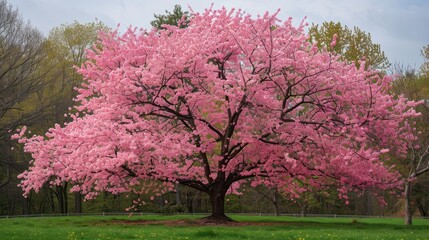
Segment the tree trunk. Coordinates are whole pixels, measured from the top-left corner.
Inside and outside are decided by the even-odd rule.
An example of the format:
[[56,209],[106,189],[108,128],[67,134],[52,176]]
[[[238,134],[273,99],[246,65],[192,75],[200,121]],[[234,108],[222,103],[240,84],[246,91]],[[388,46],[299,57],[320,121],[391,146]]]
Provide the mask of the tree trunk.
[[421,205],[419,205],[418,208],[419,212],[422,217],[428,217],[428,213],[425,208]]
[[[203,204],[202,196],[202,192],[196,192],[198,193],[194,193],[192,200],[192,206],[193,212],[203,212],[203,206],[206,208],[207,208],[207,205],[208,204],[204,205]],[[207,210],[204,211],[207,212]]]
[[68,213],[68,198],[67,187],[68,183],[66,182],[65,181],[63,190],[62,194],[63,192],[64,208],[64,213]]
[[78,214],[82,213],[82,194],[80,192],[76,192],[75,195],[75,213],[79,213]]
[[228,222],[233,221],[233,220],[225,215],[225,209],[224,211],[225,203],[225,197],[228,187],[224,185],[222,181],[221,183],[215,183],[208,193],[209,195],[210,200],[212,209],[211,213],[212,214],[205,219],[209,220],[211,222],[217,223]]
[[279,201],[278,197],[277,188],[276,191],[274,193],[273,197],[273,201],[272,201],[274,206],[275,214],[275,216],[279,216],[280,215],[279,210],[279,204],[278,200]]
[[59,212],[63,214],[65,213],[64,210],[64,205],[63,196],[64,196],[62,192],[63,191],[62,186],[56,186],[56,196],[58,200]]
[[410,197],[411,193],[411,182],[407,181],[405,187],[405,225],[412,225],[412,218],[411,201]]
[[186,194],[186,202],[188,213],[194,213],[194,209],[193,202],[194,198],[193,193],[192,191],[188,191]]
[[279,202],[275,202],[274,204],[275,216],[280,216],[279,208],[278,203]]
[[53,189],[49,188],[46,191],[47,193],[50,206],[50,213],[55,213],[55,203],[54,198]]
[[306,217],[307,215],[307,211],[308,205],[306,203],[302,203],[301,205],[300,203],[301,209],[301,211],[300,216],[302,217]]
[[175,191],[176,205],[182,205],[180,190],[180,185],[181,184],[177,183],[175,185]]
[[22,197],[22,214],[25,215],[29,215],[30,213],[30,202],[29,197],[26,198]]
[[373,194],[372,194],[370,189],[367,189],[365,192],[365,205],[366,211],[365,215],[371,216],[374,213],[373,208],[373,202],[372,198]]
[[6,167],[6,178],[4,182],[0,184],[0,189],[7,185],[10,181],[10,167],[8,164]]
[[56,186],[57,191],[55,193],[58,200],[59,208],[60,213],[64,214],[68,213],[68,204],[67,187],[67,183],[63,183],[63,185],[60,185]]

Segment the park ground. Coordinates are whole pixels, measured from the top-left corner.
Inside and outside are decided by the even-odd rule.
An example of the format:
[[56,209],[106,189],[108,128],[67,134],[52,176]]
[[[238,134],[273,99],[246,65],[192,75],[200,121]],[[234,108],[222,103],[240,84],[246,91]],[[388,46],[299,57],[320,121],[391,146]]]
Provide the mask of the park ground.
[[18,218],[0,219],[0,239],[35,239],[39,240],[62,239],[71,240],[90,239],[94,240],[137,239],[256,239],[293,239],[297,240],[312,239],[402,239],[429,239],[429,219],[414,219],[414,226],[405,226],[401,218],[312,218],[261,216],[248,216],[234,215],[230,216],[236,221],[230,224],[216,225],[201,220],[201,216],[183,215],[169,216],[149,215],[135,216],[83,216]]

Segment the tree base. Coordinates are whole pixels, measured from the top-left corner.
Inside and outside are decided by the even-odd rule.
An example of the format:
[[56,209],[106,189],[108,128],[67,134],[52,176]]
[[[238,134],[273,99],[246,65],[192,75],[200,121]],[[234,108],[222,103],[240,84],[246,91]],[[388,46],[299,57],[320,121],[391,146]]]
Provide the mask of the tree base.
[[220,216],[214,215],[210,215],[210,216],[202,218],[201,220],[203,223],[210,224],[227,224],[232,222],[236,222],[236,221],[225,215]]

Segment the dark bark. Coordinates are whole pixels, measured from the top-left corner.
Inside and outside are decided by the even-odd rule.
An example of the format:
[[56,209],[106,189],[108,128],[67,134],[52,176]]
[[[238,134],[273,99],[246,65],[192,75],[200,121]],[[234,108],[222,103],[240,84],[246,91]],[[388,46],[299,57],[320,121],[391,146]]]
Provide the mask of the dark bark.
[[30,202],[29,198],[22,198],[22,214],[25,215],[29,215],[30,213]]
[[209,196],[211,204],[212,210],[211,214],[208,218],[221,219],[225,219],[227,218],[225,214],[224,208],[225,200],[225,192],[224,187],[220,184],[215,184],[218,186],[216,186],[209,192]]
[[428,217],[428,213],[424,206],[420,204],[419,203],[418,208],[419,212],[422,217]]
[[198,192],[195,194],[194,195],[192,199],[192,203],[191,201],[193,212],[195,212],[200,211],[201,213],[203,204],[202,197],[202,192]]
[[0,184],[0,189],[7,185],[10,181],[10,165],[7,165],[6,168],[6,178],[3,183]]
[[48,188],[45,184],[45,191],[46,191],[48,196],[47,197],[49,202],[50,208],[50,212],[54,213],[55,211],[55,206],[54,195],[53,191],[49,186]]
[[194,203],[193,205],[194,196],[193,192],[190,191],[186,193],[186,202],[188,213],[194,213]]
[[76,192],[75,195],[75,213],[82,213],[82,194],[78,192]]
[[[207,194],[209,198],[211,207],[211,215],[205,218],[206,221],[212,223],[223,223],[233,221],[232,219],[226,216],[225,211],[225,196],[227,191],[233,182],[238,180],[231,175],[227,177],[224,172],[219,171],[215,180],[209,176],[208,178],[209,180],[207,184],[198,181],[188,180],[179,180],[179,184],[180,183],[187,186]],[[219,164],[219,169],[223,165]]]
[[214,182],[213,186],[208,193],[211,204],[212,209],[211,210],[211,215],[205,218],[209,221],[215,223],[222,223],[234,221],[232,219],[225,215],[225,196],[229,186],[224,183],[224,181]]
[[273,201],[275,213],[275,216],[280,216],[279,207],[278,201],[275,201],[274,203]]
[[64,205],[64,212],[62,213],[68,213],[68,200],[67,187],[68,183],[66,181],[64,184],[63,192],[62,190]]
[[58,200],[60,214],[61,213],[63,214],[68,213],[68,204],[67,187],[67,183],[62,184],[64,185],[56,186],[56,192],[54,192]]
[[411,182],[407,181],[405,185],[405,210],[405,225],[412,225],[412,218],[411,201]]
[[279,203],[278,196],[275,192],[274,197],[274,202],[273,200],[274,208],[274,212],[277,217],[280,216]]
[[275,216],[280,216],[279,206],[280,196],[280,195],[277,188],[275,188],[275,190],[273,194],[273,200],[272,202],[274,206],[275,212]]
[[56,186],[56,191],[54,192],[57,198],[58,202],[59,209],[60,213],[64,213],[64,204],[62,190],[62,186]]

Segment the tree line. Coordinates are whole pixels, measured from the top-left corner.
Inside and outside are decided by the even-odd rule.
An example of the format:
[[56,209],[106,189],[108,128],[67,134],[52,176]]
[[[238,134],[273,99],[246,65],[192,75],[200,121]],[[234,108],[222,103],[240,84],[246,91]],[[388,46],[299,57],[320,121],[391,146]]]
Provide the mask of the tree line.
[[[108,30],[107,26],[100,22],[84,24],[76,22],[54,28],[46,39],[30,25],[24,22],[17,11],[3,0],[0,4],[0,83],[0,132],[0,193],[0,214],[5,215],[15,214],[120,211],[133,204],[133,200],[139,199],[146,204],[136,205],[134,210],[160,212],[209,212],[211,207],[208,197],[193,189],[182,185],[176,185],[174,191],[169,191],[153,198],[150,194],[126,193],[115,195],[104,191],[97,199],[84,202],[80,193],[70,193],[71,182],[63,182],[52,187],[47,184],[41,187],[38,193],[32,192],[26,198],[22,198],[22,190],[18,187],[19,181],[17,175],[29,167],[32,161],[29,155],[23,153],[23,146],[10,139],[16,129],[26,126],[35,134],[42,135],[53,125],[72,121],[71,114],[76,111],[69,108],[75,104],[73,100],[76,96],[75,88],[86,82],[73,66],[79,66],[86,61],[85,49],[96,49],[98,32]],[[411,213],[417,212],[422,216],[428,216],[429,202],[427,194],[427,147],[427,107],[423,104],[416,109],[425,117],[418,117],[416,126],[420,131],[418,147],[410,143],[409,152],[406,157],[394,159],[394,163],[406,181],[404,198],[398,198],[375,188],[350,194],[347,207],[338,197],[338,190],[334,185],[322,192],[317,189],[309,189],[301,194],[299,198],[286,194],[274,186],[244,184],[239,194],[227,194],[225,206],[227,212],[254,212],[291,213],[299,212],[303,215],[310,213],[354,214],[363,215],[390,215],[401,214],[402,205],[406,205],[407,221],[411,225]],[[394,74],[395,78],[390,92],[396,96],[403,95],[412,100],[427,100],[427,87],[429,54],[427,45],[422,51],[425,62],[421,69],[406,68],[396,65],[392,67],[382,51],[380,45],[372,43],[370,35],[356,27],[352,29],[335,22],[326,22],[321,25],[312,25],[309,30],[309,40],[321,49],[338,53],[342,61],[353,63],[360,67],[380,70],[380,74]],[[153,27],[160,29],[180,23],[185,28],[192,16],[176,5],[172,13],[166,11],[166,15],[155,15],[155,20],[151,23]],[[377,195],[382,195],[389,205],[379,205]],[[337,44],[330,44],[335,37]]]

